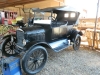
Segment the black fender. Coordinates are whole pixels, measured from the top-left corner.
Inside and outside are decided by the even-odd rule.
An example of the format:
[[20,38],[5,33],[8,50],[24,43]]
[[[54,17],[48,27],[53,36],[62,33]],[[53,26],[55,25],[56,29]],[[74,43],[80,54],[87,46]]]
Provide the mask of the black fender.
[[72,29],[68,31],[67,36],[67,38],[71,40],[71,42],[75,42],[74,41],[77,36],[78,34],[78,36],[82,36],[84,34],[82,32],[77,30],[73,28]]
[[7,35],[3,37],[2,36],[2,40],[6,38],[10,38],[13,37],[11,36],[16,37],[16,34],[10,34],[8,35]]
[[31,47],[39,45],[42,46],[47,49],[48,47],[48,49],[52,49],[53,50],[52,48],[48,43],[44,42],[37,42],[39,43],[35,42],[29,42],[31,43],[27,43],[25,46],[25,49],[24,50],[26,51]]
[[81,37],[83,35],[82,31],[78,31],[78,33]]

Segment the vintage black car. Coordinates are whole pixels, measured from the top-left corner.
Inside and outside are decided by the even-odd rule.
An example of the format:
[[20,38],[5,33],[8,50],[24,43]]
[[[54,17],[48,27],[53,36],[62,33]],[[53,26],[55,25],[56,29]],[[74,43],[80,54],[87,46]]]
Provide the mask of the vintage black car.
[[59,52],[64,49],[70,47],[68,46],[73,46],[74,51],[75,50],[78,50],[80,46],[81,38],[79,37],[83,34],[79,31],[78,31],[72,27],[78,24],[78,21],[80,13],[78,11],[71,7],[67,6],[68,7],[63,6],[61,7],[55,7],[47,8],[43,9],[33,10],[34,18],[32,20],[32,24],[34,24],[28,27],[25,27],[21,28],[16,31],[16,36],[15,34],[6,36],[3,38],[5,39],[2,45],[2,53],[7,56],[12,56],[22,53],[20,52],[25,52],[25,53],[22,59],[22,67],[25,72],[30,75],[38,73],[44,66],[47,60],[48,54],[47,50],[50,49],[54,51],[55,52]]

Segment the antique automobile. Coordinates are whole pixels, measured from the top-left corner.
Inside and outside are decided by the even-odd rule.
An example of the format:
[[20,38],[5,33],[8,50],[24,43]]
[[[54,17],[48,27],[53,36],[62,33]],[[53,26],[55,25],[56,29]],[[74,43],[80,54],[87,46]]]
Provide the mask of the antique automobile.
[[2,45],[2,53],[7,56],[13,56],[19,54],[23,52],[25,52],[25,53],[22,59],[22,67],[25,72],[29,75],[32,75],[37,73],[41,71],[43,67],[44,67],[47,60],[48,54],[48,49],[49,49],[55,52],[59,52],[70,46],[72,46],[74,50],[78,50],[80,46],[81,39],[80,36],[82,35],[81,31],[78,31],[72,27],[78,24],[78,20],[80,13],[75,9],[71,7],[67,6],[63,6],[61,7],[54,7],[42,9],[37,10],[33,10],[34,13],[33,26],[28,27],[24,27],[19,29],[16,31],[16,35],[12,35],[10,38],[6,38]]

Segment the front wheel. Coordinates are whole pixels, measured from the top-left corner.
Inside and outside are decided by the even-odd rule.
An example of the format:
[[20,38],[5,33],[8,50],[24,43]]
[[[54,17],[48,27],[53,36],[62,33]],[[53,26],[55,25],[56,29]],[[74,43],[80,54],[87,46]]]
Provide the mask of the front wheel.
[[80,46],[81,40],[80,36],[77,36],[74,42],[73,47],[74,50],[78,50]]
[[45,64],[47,60],[47,52],[45,48],[41,46],[37,46],[35,47],[31,47],[28,51],[24,56],[22,60],[22,67],[25,72],[29,75],[33,75],[41,71]]

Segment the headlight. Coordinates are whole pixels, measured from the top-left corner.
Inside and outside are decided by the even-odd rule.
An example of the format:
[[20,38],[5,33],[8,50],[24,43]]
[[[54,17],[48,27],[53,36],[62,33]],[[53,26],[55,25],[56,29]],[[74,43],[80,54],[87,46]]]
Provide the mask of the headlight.
[[24,38],[23,40],[23,44],[25,47],[26,43],[26,40]]

